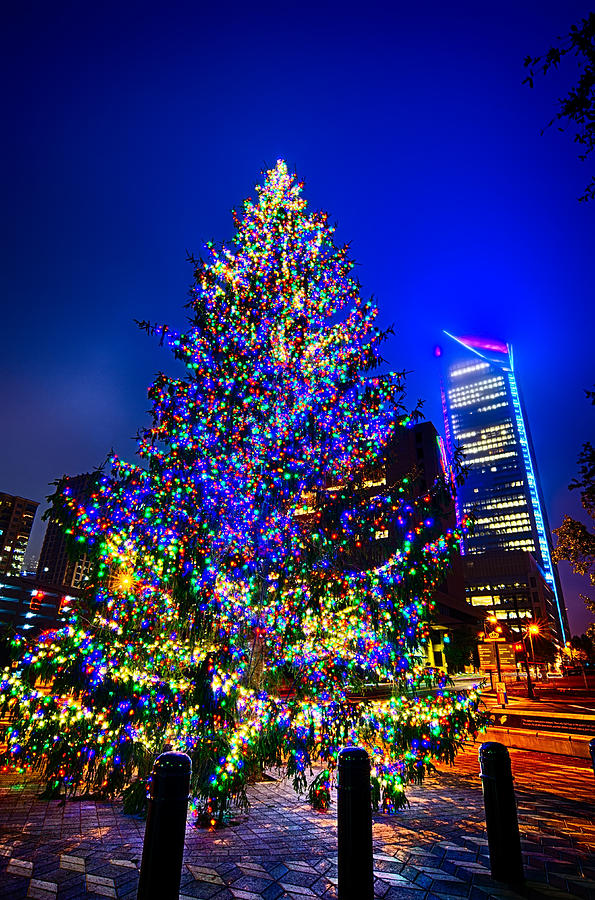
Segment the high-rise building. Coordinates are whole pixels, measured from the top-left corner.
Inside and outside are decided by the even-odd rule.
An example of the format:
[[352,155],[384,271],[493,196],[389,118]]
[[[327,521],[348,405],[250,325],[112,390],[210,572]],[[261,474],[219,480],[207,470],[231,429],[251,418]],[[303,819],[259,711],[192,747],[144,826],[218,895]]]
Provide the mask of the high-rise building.
[[466,584],[473,597],[474,605],[493,615],[510,627],[516,639],[522,636],[527,619],[538,623],[547,631],[547,623],[556,622],[557,617],[554,593],[544,576],[543,571],[531,553],[521,550],[513,551],[509,550],[467,555],[463,558]]
[[[445,332],[450,339],[442,388],[447,450],[451,456],[457,447],[463,451],[467,475],[457,494],[457,512],[459,516],[472,515],[476,524],[464,542],[464,552],[469,558],[467,565],[467,591],[473,605],[495,607],[498,617],[508,618],[508,594],[497,591],[503,581],[492,567],[494,584],[483,574],[477,579],[473,575],[472,556],[490,553],[496,560],[503,552],[524,551],[532,555],[552,593],[553,605],[549,624],[553,636],[564,643],[568,637],[567,617],[558,574],[551,557],[551,536],[541,492],[532,442],[514,371],[512,347],[499,341],[465,337],[455,337]],[[531,603],[519,610],[519,617],[532,617]]]
[[[67,543],[63,528],[54,517],[50,517],[40,554],[37,572],[37,578],[42,581],[53,585],[70,587],[78,589],[83,587],[90,569],[90,562],[84,554],[76,559],[71,558],[67,548]],[[60,484],[61,489],[65,488],[70,491],[71,496],[80,500],[87,498],[95,486],[96,476],[90,473],[86,473],[76,476],[64,476]]]
[[36,511],[39,504],[34,501],[0,492],[0,575],[19,575],[23,569],[25,552],[27,547]]

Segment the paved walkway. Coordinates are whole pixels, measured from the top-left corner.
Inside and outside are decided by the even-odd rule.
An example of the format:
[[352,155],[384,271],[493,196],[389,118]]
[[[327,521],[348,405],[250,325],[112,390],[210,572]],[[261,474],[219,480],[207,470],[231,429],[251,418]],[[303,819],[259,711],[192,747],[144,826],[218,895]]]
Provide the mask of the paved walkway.
[[[107,897],[135,899],[145,822],[122,814],[117,804],[85,800],[44,802],[37,799],[33,786],[22,786],[14,775],[3,775],[0,784],[0,897],[10,900],[27,897],[55,900]],[[215,900],[299,900],[336,897],[336,822],[334,813],[315,813],[285,783],[271,782],[254,785],[250,790],[251,810],[232,827],[212,833],[188,826],[180,898],[211,898]],[[375,896],[391,900],[482,900],[519,897],[490,878],[476,747],[459,755],[455,768],[444,768],[423,787],[410,789],[411,808],[391,817],[374,817]],[[584,761],[511,750],[516,787],[529,898],[555,900],[576,897],[595,900],[595,777]]]

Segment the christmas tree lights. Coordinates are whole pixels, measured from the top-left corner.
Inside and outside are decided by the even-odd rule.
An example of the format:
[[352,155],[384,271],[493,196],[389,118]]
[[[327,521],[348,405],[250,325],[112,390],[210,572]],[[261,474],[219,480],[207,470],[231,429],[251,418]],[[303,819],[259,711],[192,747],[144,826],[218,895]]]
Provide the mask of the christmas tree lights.
[[[212,824],[222,821],[233,802],[244,803],[247,781],[266,766],[278,766],[318,809],[329,804],[339,748],[348,743],[364,744],[371,754],[375,804],[390,812],[404,805],[406,783],[421,780],[435,758],[451,759],[467,732],[477,729],[477,696],[447,691],[444,677],[434,672],[437,689],[427,694],[422,646],[428,638],[432,591],[443,578],[461,540],[461,528],[440,532],[439,513],[453,491],[448,475],[413,499],[408,481],[376,487],[372,474],[384,468],[387,444],[408,424],[402,373],[380,373],[385,335],[376,327],[376,306],[362,298],[346,248],[336,247],[326,214],[307,212],[302,186],[280,160],[235,217],[236,235],[230,247],[207,245],[208,259],[195,261],[189,327],[184,334],[152,323],[139,323],[173,353],[185,368],[184,378],[157,377],[150,389],[152,423],[139,434],[139,464],[130,464],[113,455],[89,499],[78,501],[66,486],[56,494],[55,509],[73,539],[95,562],[90,609],[77,611],[68,626],[43,634],[31,647],[17,641],[18,668],[5,670],[0,687],[3,702],[14,712],[6,756],[11,764],[39,769],[51,789],[121,791],[136,777],[141,786],[155,755],[170,746],[192,756],[194,808]],[[380,682],[393,684],[389,697],[377,700]]]

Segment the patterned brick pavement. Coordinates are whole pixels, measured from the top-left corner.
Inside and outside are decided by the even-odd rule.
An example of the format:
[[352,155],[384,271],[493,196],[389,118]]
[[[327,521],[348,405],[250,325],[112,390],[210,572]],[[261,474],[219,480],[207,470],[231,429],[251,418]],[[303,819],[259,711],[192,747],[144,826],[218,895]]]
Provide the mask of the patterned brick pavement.
[[[145,822],[122,814],[117,804],[85,800],[44,802],[36,799],[34,787],[21,785],[14,776],[3,776],[0,791],[0,897],[10,900],[27,897],[54,900],[107,897],[135,899]],[[180,898],[211,898],[215,900],[299,900],[336,897],[336,821],[333,813],[315,813],[282,782],[256,784],[250,789],[251,810],[232,827],[213,833],[187,827],[185,859]],[[410,789],[411,808],[391,817],[374,817],[375,895],[386,900],[480,900],[514,898],[518,895],[490,878],[476,747],[459,755],[455,768],[444,768],[423,787]],[[527,888],[524,895],[534,900],[563,900],[569,896],[595,900],[595,777],[584,761],[511,751],[519,810]]]

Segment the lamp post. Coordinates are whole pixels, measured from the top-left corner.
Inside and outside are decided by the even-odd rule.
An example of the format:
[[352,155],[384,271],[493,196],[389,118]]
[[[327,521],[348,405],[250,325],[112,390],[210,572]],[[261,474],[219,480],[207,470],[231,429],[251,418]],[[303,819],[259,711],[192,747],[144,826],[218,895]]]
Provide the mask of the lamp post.
[[502,627],[498,625],[498,620],[495,614],[486,617],[486,626],[484,634],[485,640],[494,642],[494,647],[496,663],[498,682],[502,684],[502,675],[501,664],[498,645],[498,641],[501,640]]
[[527,655],[522,635],[517,592],[513,591],[510,595],[513,602],[516,618],[516,625],[523,650],[522,659],[526,673],[527,679],[527,692],[529,699],[536,700],[538,699],[535,693],[530,675],[530,671],[527,659]]
[[535,635],[540,635],[540,629],[537,623],[532,622],[527,625],[527,632],[529,636],[530,640],[532,655],[532,661],[535,665],[535,657],[533,639]]

